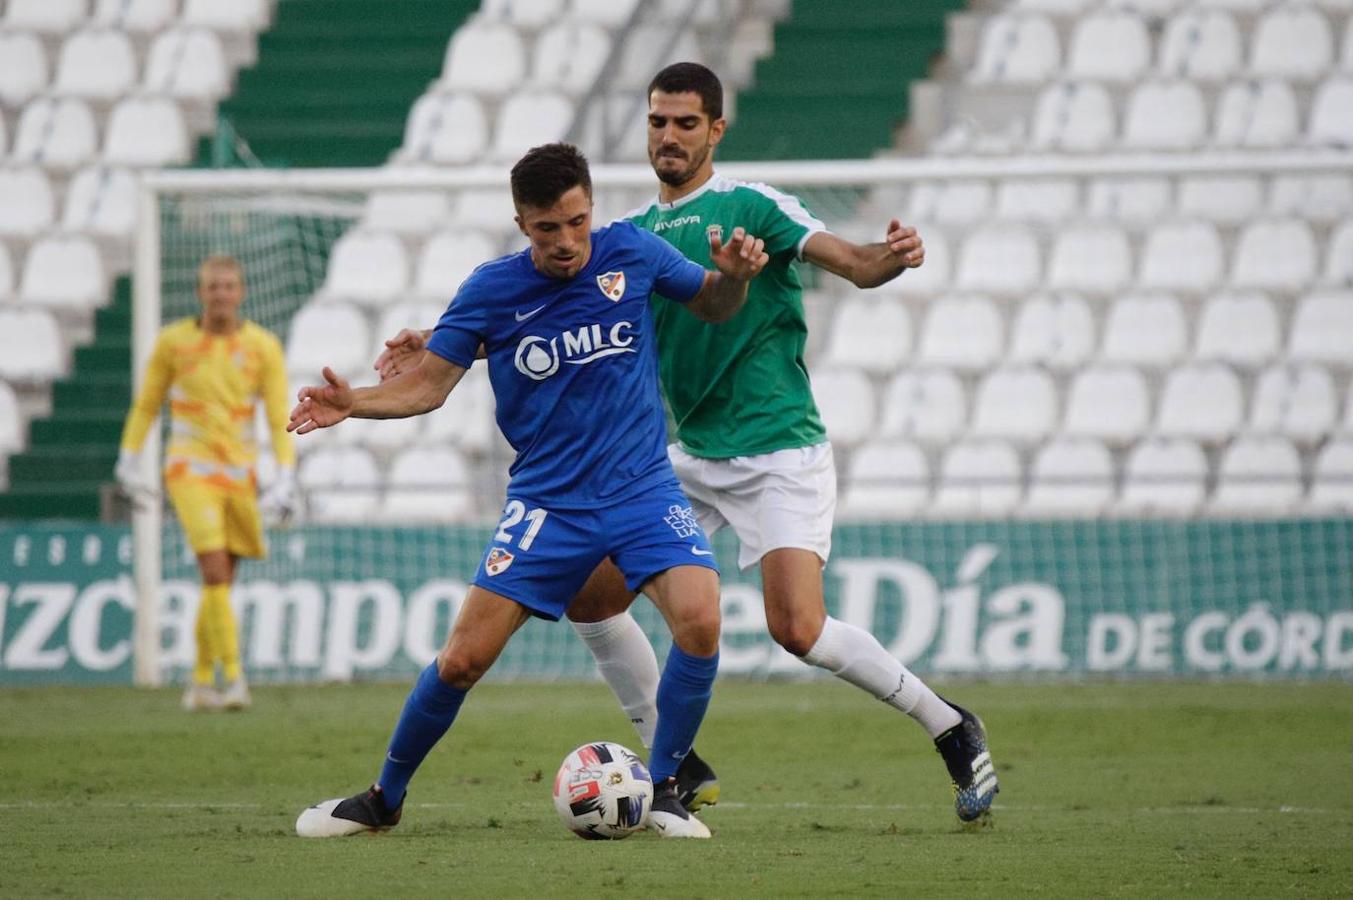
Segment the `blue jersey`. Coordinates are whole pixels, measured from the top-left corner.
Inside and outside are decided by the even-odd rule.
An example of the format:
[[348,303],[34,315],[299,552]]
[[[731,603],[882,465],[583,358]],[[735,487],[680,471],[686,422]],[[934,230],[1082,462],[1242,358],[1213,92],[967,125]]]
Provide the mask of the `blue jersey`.
[[702,288],[705,270],[659,238],[625,221],[591,232],[591,259],[577,275],[564,281],[537,271],[527,249],[483,264],[466,280],[435,328],[427,349],[457,365],[471,367],[481,342],[486,350],[498,426],[517,454],[510,470],[509,496],[527,497],[543,505],[580,509],[607,506],[675,481],[666,452],[666,422],[658,385],[657,355],[649,297],[652,292],[686,303]]

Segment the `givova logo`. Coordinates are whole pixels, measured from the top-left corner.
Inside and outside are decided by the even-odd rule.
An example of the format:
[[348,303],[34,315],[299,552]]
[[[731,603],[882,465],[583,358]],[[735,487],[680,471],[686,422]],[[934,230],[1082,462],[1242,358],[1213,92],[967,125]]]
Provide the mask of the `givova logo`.
[[620,354],[637,352],[632,345],[634,325],[627,321],[619,321],[608,326],[596,323],[563,333],[556,337],[547,338],[531,335],[522,338],[515,352],[514,363],[519,372],[536,381],[542,381],[557,373],[561,364],[585,365],[600,359]]

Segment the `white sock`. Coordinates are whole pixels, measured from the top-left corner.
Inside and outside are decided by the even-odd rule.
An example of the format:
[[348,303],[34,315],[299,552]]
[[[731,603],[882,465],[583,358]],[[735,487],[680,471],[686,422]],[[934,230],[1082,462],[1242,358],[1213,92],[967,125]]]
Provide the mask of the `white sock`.
[[961,716],[886,650],[873,635],[862,629],[828,616],[819,639],[803,658],[804,662],[827,670],[915,719],[934,738],[961,721]]
[[611,688],[637,731],[644,748],[651,748],[657,723],[656,695],[660,676],[655,653],[651,643],[637,622],[628,611],[594,624],[573,622],[573,627],[593,655],[602,676]]

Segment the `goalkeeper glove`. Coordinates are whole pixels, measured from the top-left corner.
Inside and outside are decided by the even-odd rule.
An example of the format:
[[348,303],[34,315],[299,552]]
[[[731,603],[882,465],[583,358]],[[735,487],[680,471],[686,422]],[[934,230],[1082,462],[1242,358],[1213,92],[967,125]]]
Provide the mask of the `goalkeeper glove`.
[[282,525],[287,524],[298,510],[299,503],[293,467],[278,467],[276,475],[260,498],[261,509],[270,520]]
[[148,482],[145,477],[139,454],[123,447],[119,452],[114,474],[121,491],[132,500],[152,499],[156,493],[156,486]]

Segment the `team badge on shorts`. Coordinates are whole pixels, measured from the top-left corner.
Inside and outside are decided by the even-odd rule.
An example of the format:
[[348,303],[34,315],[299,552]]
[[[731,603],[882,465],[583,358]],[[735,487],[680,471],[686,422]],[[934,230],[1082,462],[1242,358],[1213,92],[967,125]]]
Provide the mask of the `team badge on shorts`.
[[515,559],[514,555],[500,547],[492,547],[485,561],[485,568],[489,576],[495,576],[507,570]]
[[604,295],[613,302],[617,302],[623,297],[625,289],[625,276],[622,270],[614,272],[609,272],[596,276],[597,284]]

